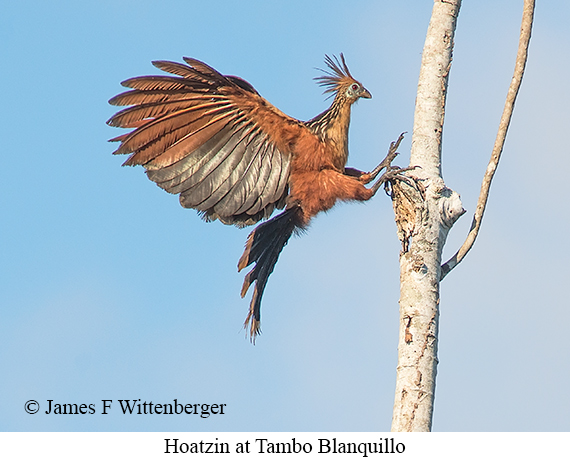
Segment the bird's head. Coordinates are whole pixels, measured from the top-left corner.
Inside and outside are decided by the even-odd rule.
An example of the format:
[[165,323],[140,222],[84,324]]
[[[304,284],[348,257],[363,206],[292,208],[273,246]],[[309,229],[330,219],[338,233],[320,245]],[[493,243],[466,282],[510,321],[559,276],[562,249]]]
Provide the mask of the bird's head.
[[321,86],[325,87],[324,93],[330,93],[334,95],[342,97],[352,104],[360,98],[372,98],[371,93],[358,81],[352,76],[348,68],[342,53],[339,58],[335,56],[332,58],[327,55],[325,57],[325,62],[330,70],[322,70],[326,75],[315,78]]

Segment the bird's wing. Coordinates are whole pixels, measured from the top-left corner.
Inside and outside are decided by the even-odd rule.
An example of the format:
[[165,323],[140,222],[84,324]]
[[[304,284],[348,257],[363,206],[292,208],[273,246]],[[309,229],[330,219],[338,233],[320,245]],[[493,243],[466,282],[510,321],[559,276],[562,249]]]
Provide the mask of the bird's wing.
[[136,77],[125,81],[121,84],[132,89],[111,99],[110,104],[123,106],[132,105],[111,117],[108,125],[135,129],[131,132],[112,139],[121,143],[115,154],[131,154],[124,165],[144,165],[149,178],[170,193],[179,194],[182,207],[198,209],[208,221],[218,219],[227,224],[249,225],[269,216],[275,208],[283,208],[288,192],[288,183],[293,145],[301,130],[306,128],[298,121],[282,113],[262,98],[248,82],[233,76],[225,76],[198,60],[184,57],[186,64],[163,61],[152,62],[156,67],[174,75]]

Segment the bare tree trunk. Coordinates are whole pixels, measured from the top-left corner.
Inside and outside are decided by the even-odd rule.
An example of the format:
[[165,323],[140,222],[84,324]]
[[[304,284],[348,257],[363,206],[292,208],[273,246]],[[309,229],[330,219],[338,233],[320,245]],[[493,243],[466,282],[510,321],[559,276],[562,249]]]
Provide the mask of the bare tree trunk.
[[392,431],[431,431],[437,364],[437,352],[439,309],[439,284],[441,272],[441,255],[449,229],[464,212],[458,194],[446,187],[441,175],[441,147],[448,76],[451,63],[454,33],[461,0],[435,0],[423,52],[416,103],[410,165],[421,167],[411,172],[416,184],[399,181],[393,184],[393,198],[399,237],[402,242],[402,251],[400,257],[400,325],[396,390],[392,427]]
[[464,213],[458,194],[446,187],[441,176],[441,140],[443,128],[448,74],[450,69],[454,33],[461,0],[435,0],[424,48],[417,95],[410,165],[420,167],[410,174],[414,180],[394,182],[392,193],[399,237],[402,242],[400,261],[400,314],[399,355],[392,431],[431,431],[436,376],[439,312],[439,283],[465,256],[472,246],[478,234],[487,201],[490,185],[499,162],[515,102],[524,72],[533,22],[535,0],[524,0],[523,17],[514,74],[509,89],[495,144],[483,181],[471,229],[464,244],[452,258],[441,267],[441,256],[448,232],[457,219]]

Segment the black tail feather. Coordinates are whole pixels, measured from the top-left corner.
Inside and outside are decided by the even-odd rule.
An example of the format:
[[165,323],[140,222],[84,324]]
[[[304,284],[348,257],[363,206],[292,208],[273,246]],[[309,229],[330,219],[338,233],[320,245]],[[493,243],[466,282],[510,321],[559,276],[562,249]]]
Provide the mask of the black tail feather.
[[256,337],[260,332],[260,308],[263,292],[269,276],[272,273],[281,251],[295,231],[302,228],[302,209],[298,206],[293,206],[277,216],[257,226],[249,235],[246,244],[245,250],[238,263],[238,272],[255,262],[254,268],[248,272],[245,277],[241,292],[242,299],[245,296],[251,284],[256,282],[247,317],[244,323],[245,328],[250,327],[250,338],[254,343]]

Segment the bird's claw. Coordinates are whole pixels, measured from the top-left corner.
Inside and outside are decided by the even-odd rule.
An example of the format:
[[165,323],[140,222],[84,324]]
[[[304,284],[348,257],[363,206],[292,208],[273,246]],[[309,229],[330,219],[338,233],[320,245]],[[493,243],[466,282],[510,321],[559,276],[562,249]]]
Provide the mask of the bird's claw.
[[416,166],[403,168],[396,166],[390,166],[380,177],[376,183],[374,187],[375,192],[383,183],[384,189],[387,195],[391,196],[391,190],[393,181],[397,180],[404,182],[413,187],[415,187],[415,183],[413,179],[403,174],[404,172],[414,170],[418,167]]

